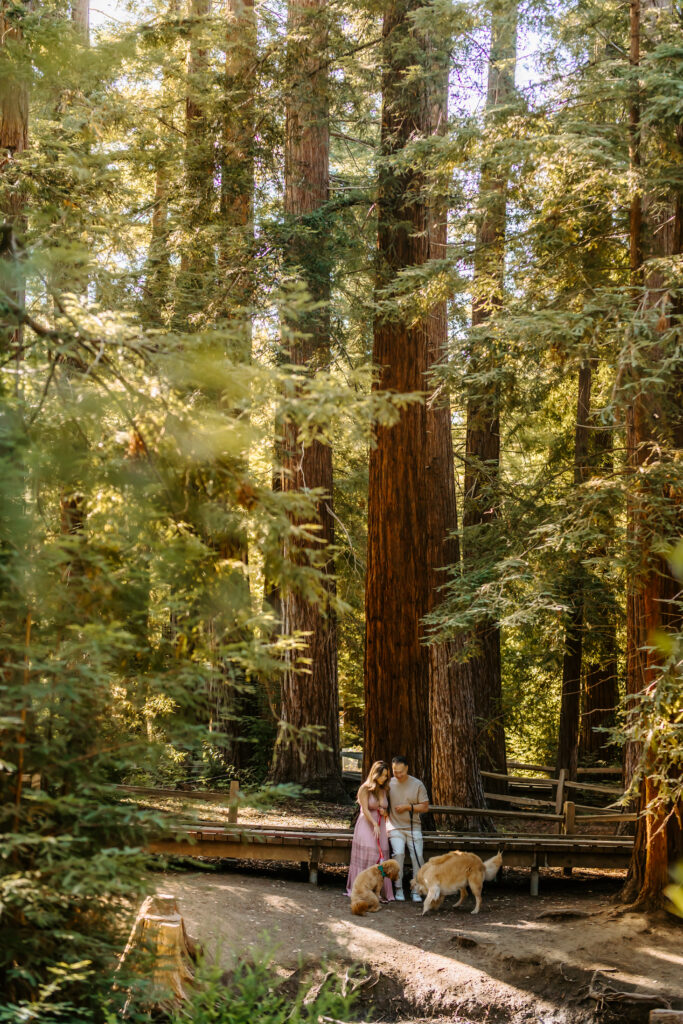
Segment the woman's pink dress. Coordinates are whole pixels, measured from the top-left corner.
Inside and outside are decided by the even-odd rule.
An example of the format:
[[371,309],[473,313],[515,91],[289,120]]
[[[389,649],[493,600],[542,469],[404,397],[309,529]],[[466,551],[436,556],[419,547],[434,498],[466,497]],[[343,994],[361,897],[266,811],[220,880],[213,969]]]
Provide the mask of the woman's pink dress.
[[[379,848],[374,832],[361,810],[355,825],[351,851],[349,871],[347,881],[347,895],[351,894],[353,883],[360,872],[378,863],[379,859]],[[379,840],[382,852],[382,860],[389,859],[390,851],[386,828],[386,819],[380,815],[380,836]],[[376,797],[370,793],[368,799],[368,808],[372,817],[376,820],[378,816],[378,806],[388,809],[388,799],[386,794],[382,793],[379,804]],[[381,896],[388,901],[394,901],[391,879],[385,879]]]

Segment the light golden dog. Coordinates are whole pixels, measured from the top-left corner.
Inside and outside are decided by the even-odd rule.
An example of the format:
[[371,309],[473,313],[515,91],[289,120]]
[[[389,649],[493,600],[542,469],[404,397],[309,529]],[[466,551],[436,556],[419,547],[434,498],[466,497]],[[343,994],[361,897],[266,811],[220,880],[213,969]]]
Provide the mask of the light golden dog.
[[398,878],[399,870],[399,864],[394,859],[388,859],[380,863],[368,868],[359,873],[354,882],[351,893],[351,910],[353,914],[361,916],[368,912],[378,912],[380,905],[379,895],[381,891],[385,876],[395,882]]
[[454,851],[432,858],[421,867],[411,883],[411,889],[426,898],[423,909],[423,914],[432,909],[438,909],[446,896],[460,892],[460,898],[456,906],[461,906],[468,885],[475,898],[475,907],[472,913],[478,914],[481,904],[481,894],[484,881],[493,879],[502,865],[502,854],[499,850],[496,856],[484,862],[475,854],[458,851]]

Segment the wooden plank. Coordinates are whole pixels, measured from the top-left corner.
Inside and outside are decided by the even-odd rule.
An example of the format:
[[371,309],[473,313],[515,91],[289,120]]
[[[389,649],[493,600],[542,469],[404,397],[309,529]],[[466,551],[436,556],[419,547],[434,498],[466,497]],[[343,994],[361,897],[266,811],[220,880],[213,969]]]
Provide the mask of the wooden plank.
[[501,794],[497,794],[485,792],[484,795],[487,800],[493,800],[501,802],[518,804],[523,806],[546,807],[552,808],[554,806],[553,801],[545,800],[537,798],[524,797],[512,795]]
[[564,786],[569,789],[575,789],[611,795],[623,795],[624,791],[622,787],[618,787],[601,784],[576,782],[567,780]]
[[[351,846],[330,848],[321,844],[317,846],[297,845],[280,846],[257,843],[237,843],[225,840],[191,843],[183,838],[178,841],[158,840],[150,844],[149,851],[168,855],[242,860],[281,861],[294,863],[311,862],[311,851],[315,848],[316,864],[349,864]],[[504,841],[496,845],[490,836],[488,843],[483,843],[483,837],[472,836],[469,841],[462,841],[467,837],[458,837],[457,848],[484,852],[485,848],[493,849],[500,844],[504,851],[504,862],[510,866],[531,867],[536,864],[542,867],[626,868],[630,859],[629,849],[611,850],[581,849],[580,844],[571,845],[535,843],[523,843],[511,845]],[[425,842],[426,855],[455,847],[452,843],[433,843]]]
[[493,809],[467,808],[435,805],[430,807],[430,811],[437,814],[446,814],[462,816],[477,816],[482,817],[489,816],[493,818],[506,818],[529,819],[553,821],[563,821],[562,815],[542,814],[540,812],[510,811]]
[[[603,807],[576,802],[575,807],[579,810],[583,810],[595,813],[603,813],[607,814],[611,812],[614,805],[608,805]],[[614,807],[613,813],[619,813],[619,807]]]
[[495,772],[481,771],[480,774],[485,778],[505,780],[513,787],[535,787],[552,789],[556,780],[552,780],[544,778],[524,778]]
[[601,768],[593,767],[588,767],[584,768],[577,768],[577,775],[616,775],[623,776],[623,769],[619,767]]
[[165,799],[170,798],[188,800],[199,800],[207,802],[221,802],[230,800],[230,794],[224,791],[208,790],[182,790],[121,785],[114,787],[119,791],[132,796],[153,796]]
[[612,813],[607,815],[601,814],[576,815],[576,819],[577,823],[586,822],[634,822],[638,820],[638,815],[634,813],[614,814]]

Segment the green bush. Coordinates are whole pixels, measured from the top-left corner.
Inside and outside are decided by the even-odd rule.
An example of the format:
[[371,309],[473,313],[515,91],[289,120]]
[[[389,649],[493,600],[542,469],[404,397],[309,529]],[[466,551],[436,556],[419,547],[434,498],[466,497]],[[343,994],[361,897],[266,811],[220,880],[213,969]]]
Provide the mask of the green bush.
[[264,955],[252,960],[242,960],[233,972],[226,974],[216,965],[204,965],[198,976],[198,988],[192,999],[173,1016],[173,1024],[274,1024],[317,1024],[324,1018],[340,1021],[350,1020],[354,995],[342,991],[342,983],[334,976],[326,975],[317,983],[310,978],[278,984],[270,955]]

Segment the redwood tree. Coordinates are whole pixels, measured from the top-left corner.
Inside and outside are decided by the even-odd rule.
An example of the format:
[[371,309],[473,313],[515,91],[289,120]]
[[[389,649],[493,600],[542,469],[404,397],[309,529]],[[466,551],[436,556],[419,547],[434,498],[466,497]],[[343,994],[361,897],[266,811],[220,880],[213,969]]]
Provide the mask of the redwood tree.
[[[331,599],[334,593],[333,564],[330,550],[334,540],[332,449],[317,440],[305,445],[299,441],[297,423],[285,422],[282,446],[282,490],[305,493],[318,489],[323,495],[316,498],[316,518],[320,528],[314,534],[302,527],[301,541],[290,541],[286,555],[295,563],[308,564],[312,552],[326,576],[324,590],[328,599],[316,603],[292,587],[282,595],[283,632],[292,637],[300,633],[301,649],[292,653],[282,685],[281,726],[274,757],[273,776],[278,781],[293,781],[313,788],[329,798],[342,796],[338,711],[337,630]],[[291,0],[288,11],[289,46],[288,62],[294,78],[288,95],[285,156],[285,212],[291,239],[287,255],[291,268],[298,268],[315,308],[285,324],[285,346],[289,363],[309,373],[328,365],[330,356],[330,276],[325,209],[329,198],[329,126],[326,51],[328,6],[325,0]],[[301,731],[314,727],[314,736]]]
[[[682,631],[681,586],[661,551],[680,534],[681,487],[675,470],[683,445],[682,367],[675,355],[680,336],[681,304],[672,294],[670,258],[683,252],[683,194],[673,190],[666,176],[657,187],[645,176],[647,188],[636,185],[631,208],[631,256],[632,282],[637,303],[633,327],[634,341],[626,376],[630,401],[627,411],[627,452],[631,474],[628,527],[632,555],[628,584],[627,629],[628,659],[627,687],[637,736],[642,703],[666,680],[662,668],[664,653],[657,635]],[[668,799],[662,774],[665,769],[680,782],[681,763],[665,766],[657,763],[657,733],[652,729],[644,731],[642,752],[636,742],[630,748],[634,763],[638,754],[641,766],[640,811],[631,863],[623,895],[628,902],[644,907],[661,904],[670,864],[683,856],[683,806]],[[655,126],[661,131],[648,139],[643,159],[641,94],[634,73],[634,95],[631,110],[631,163],[634,173],[644,168],[654,176],[656,147],[676,149],[679,163],[683,154],[683,127],[679,124],[673,134],[666,124]],[[640,69],[642,32],[640,0],[631,0],[631,66],[636,75]]]
[[[564,768],[572,779],[576,778],[578,754],[584,610],[584,582],[580,555],[574,559],[573,570],[569,577],[572,593],[565,638],[557,760],[557,771]],[[574,454],[574,488],[579,489],[586,478],[589,445],[591,384],[592,372],[590,361],[585,360],[579,369]]]
[[[482,808],[485,800],[478,759],[472,663],[462,659],[463,637],[457,636],[447,643],[431,642],[429,649],[429,710],[431,733],[432,800],[435,804]],[[444,363],[447,355],[448,329],[447,304],[445,296],[429,312],[427,322],[427,386],[431,388],[427,401],[427,532],[428,610],[432,613],[442,601],[446,566],[458,566],[460,560],[450,402],[447,389],[430,380],[431,371]],[[445,130],[448,96],[448,54],[445,46],[438,47],[433,36],[426,40],[432,71],[430,87],[431,131],[439,135]],[[438,187],[429,208],[428,259],[442,262],[447,256],[447,206],[445,200],[438,198]],[[491,827],[490,821],[463,817],[458,826]]]
[[[11,21],[5,16],[4,5],[0,12],[0,57],[4,63],[3,73],[0,77],[0,156],[3,164],[0,197],[0,208],[4,220],[0,274],[0,284],[12,300],[18,304],[23,304],[24,289],[20,261],[16,259],[17,249],[16,236],[21,230],[24,201],[22,172],[16,161],[28,147],[28,113],[29,99],[28,84],[21,74],[21,62],[13,62],[8,58],[7,50],[18,49],[22,41],[21,17],[15,16]],[[22,342],[23,328],[18,325],[11,328],[2,339],[3,346],[16,346],[18,350]]]
[[189,24],[189,42],[187,60],[187,93],[185,105],[184,202],[183,216],[185,235],[181,257],[181,267],[177,279],[175,326],[179,329],[192,329],[195,325],[195,318],[204,311],[212,294],[214,262],[213,246],[209,242],[207,229],[212,225],[216,197],[215,132],[207,106],[206,86],[209,74],[209,64],[207,54],[207,22],[211,9],[210,0],[191,0]]
[[[465,563],[471,565],[485,557],[495,535],[495,523],[498,513],[498,481],[500,458],[500,433],[498,388],[494,378],[472,388],[467,407],[465,486],[463,521],[465,532],[463,551]],[[494,152],[483,165],[480,186],[480,208],[475,248],[472,328],[481,328],[501,304],[504,273],[508,161]],[[480,734],[479,746],[482,766],[490,771],[506,773],[505,734],[502,709],[500,630],[493,618],[479,622],[475,632],[476,652],[470,662]],[[517,0],[498,0],[491,7],[491,35],[486,106],[487,121],[495,128],[514,94],[517,28]],[[470,372],[491,375],[498,363],[491,338],[473,342]]]
[[[423,402],[411,402],[402,409],[395,425],[378,425],[369,461],[368,546],[365,604],[366,620],[365,667],[365,763],[399,753],[408,757],[411,772],[431,787],[429,700],[429,651],[425,643],[423,620],[429,608],[428,535],[429,484],[427,411]],[[401,394],[424,391],[430,344],[429,315],[413,309],[406,311],[397,300],[401,272],[425,264],[429,258],[428,211],[424,173],[406,153],[411,139],[430,135],[432,119],[430,86],[426,72],[428,43],[411,16],[429,5],[419,0],[392,0],[385,5],[382,32],[382,109],[378,199],[378,234],[376,291],[378,306],[374,324],[373,362],[377,369],[376,388]]]

